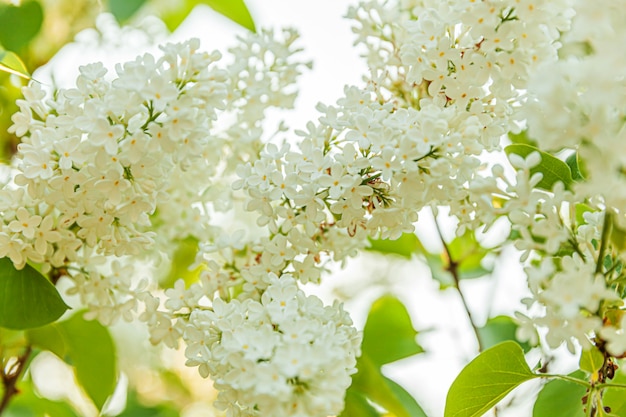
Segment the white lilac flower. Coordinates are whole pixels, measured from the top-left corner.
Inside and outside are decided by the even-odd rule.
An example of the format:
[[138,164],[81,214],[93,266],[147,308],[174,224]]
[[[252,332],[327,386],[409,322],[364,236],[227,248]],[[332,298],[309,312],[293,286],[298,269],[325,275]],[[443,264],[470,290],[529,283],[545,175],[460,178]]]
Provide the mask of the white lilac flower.
[[[356,357],[359,353],[360,337],[341,305],[325,306],[315,296],[307,296],[298,288],[294,279],[287,273],[279,278],[272,274],[269,278],[270,284],[266,289],[260,302],[249,299],[243,301],[233,300],[227,303],[216,298],[213,303],[213,310],[193,310],[183,337],[187,344],[186,352],[189,366],[199,366],[202,374],[208,372],[220,393],[216,405],[236,413],[241,412],[256,415],[288,416],[301,415],[323,417],[339,413],[343,407],[344,394],[351,381],[350,375],[355,372]],[[174,330],[162,323],[155,337],[163,337]]]

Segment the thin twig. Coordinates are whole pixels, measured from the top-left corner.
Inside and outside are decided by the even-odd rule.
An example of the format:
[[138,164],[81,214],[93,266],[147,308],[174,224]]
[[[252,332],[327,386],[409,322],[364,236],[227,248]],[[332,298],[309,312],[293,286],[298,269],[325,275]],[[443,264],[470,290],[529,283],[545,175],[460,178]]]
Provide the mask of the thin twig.
[[596,267],[596,273],[601,273],[604,265],[604,257],[609,237],[612,224],[612,217],[608,210],[605,212],[602,231],[600,244],[598,256]]
[[451,253],[449,247],[444,238],[435,214],[433,213],[436,228],[443,246],[444,252],[448,260],[447,270],[452,276],[454,281],[454,285],[460,296],[464,308],[466,312],[475,335],[478,344],[479,352],[482,352],[484,348],[482,340],[479,331],[479,329],[475,322],[464,295],[460,287],[460,278],[458,269],[459,265],[458,261],[452,259]]
[[16,385],[20,378],[22,373],[25,368],[32,350],[31,346],[28,346],[23,354],[19,356],[15,362],[7,369],[1,368],[0,371],[0,375],[4,389],[3,395],[0,404],[0,415],[6,409],[12,397],[20,392]]

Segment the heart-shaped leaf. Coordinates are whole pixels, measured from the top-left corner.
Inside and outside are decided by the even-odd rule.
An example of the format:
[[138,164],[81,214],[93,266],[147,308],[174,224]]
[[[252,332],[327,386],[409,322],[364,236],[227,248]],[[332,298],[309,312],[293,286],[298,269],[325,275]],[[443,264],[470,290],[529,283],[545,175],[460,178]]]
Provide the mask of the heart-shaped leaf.
[[24,1],[18,6],[10,4],[0,4],[0,44],[6,49],[20,53],[40,31],[43,21],[43,9],[39,1],[31,0],[29,1]]
[[538,152],[541,157],[541,162],[536,166],[530,169],[531,175],[538,172],[542,173],[543,177],[536,186],[545,190],[551,191],[554,184],[559,181],[563,183],[565,188],[569,188],[573,182],[571,169],[565,162],[550,154],[530,145],[520,143],[507,146],[505,149],[506,155],[515,154],[525,158],[533,152]]
[[[537,399],[533,408],[533,417],[585,417],[583,409],[582,398],[585,394],[586,390],[584,386],[567,381],[556,379],[547,383],[538,394]],[[579,370],[569,375],[571,377],[581,379],[585,377],[585,373]]]
[[100,410],[108,398],[114,391],[117,381],[116,356],[114,343],[108,330],[97,321],[86,321],[79,312],[67,320],[36,329],[28,330],[27,335],[30,343],[38,347],[52,352],[73,367],[77,380],[99,410]]
[[370,310],[364,329],[362,350],[375,364],[379,366],[420,353],[424,352],[423,348],[416,343],[417,332],[413,327],[410,316],[405,306],[396,298],[390,295],[385,295],[374,302]]
[[25,265],[20,271],[16,269],[9,258],[0,258],[0,326],[13,329],[26,329],[45,325],[56,320],[69,308],[62,299],[54,285],[35,269],[29,265]]
[[444,417],[480,417],[494,406],[510,392],[522,383],[537,377],[530,369],[525,360],[522,349],[516,342],[506,341],[482,352],[464,368],[454,381],[447,395],[445,408]]

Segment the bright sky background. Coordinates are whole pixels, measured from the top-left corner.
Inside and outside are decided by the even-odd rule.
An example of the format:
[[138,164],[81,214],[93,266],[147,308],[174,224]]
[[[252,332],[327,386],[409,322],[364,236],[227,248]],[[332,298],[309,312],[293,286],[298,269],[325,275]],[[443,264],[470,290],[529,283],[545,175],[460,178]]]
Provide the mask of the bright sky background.
[[[457,294],[452,290],[441,292],[430,276],[428,269],[418,261],[391,260],[373,255],[365,255],[347,263],[347,268],[326,278],[330,285],[313,291],[330,296],[338,285],[344,292],[360,294],[357,299],[346,303],[357,324],[362,326],[370,303],[385,291],[392,291],[408,305],[418,330],[434,329],[421,334],[418,340],[429,353],[388,366],[388,374],[408,389],[431,417],[442,417],[447,390],[459,371],[476,353],[476,344]],[[295,112],[289,113],[288,125],[293,128],[303,128],[307,121],[317,119],[315,107],[317,102],[333,103],[340,97],[345,84],[361,84],[361,76],[366,73],[365,65],[359,59],[350,28],[351,22],[342,18],[351,2],[339,0],[246,0],[259,28],[292,26],[298,29],[302,36],[300,43],[308,57],[314,61],[314,70],[304,74],[300,81],[300,94]],[[516,254],[511,254],[497,264],[493,278],[464,282],[463,288],[468,294],[468,301],[477,319],[482,322],[490,315],[510,314],[521,305],[519,300],[527,291]],[[103,48],[70,46],[54,59],[52,65],[34,76],[46,84],[51,72],[61,87],[71,84],[77,75],[77,66],[68,63],[84,64],[95,61],[105,61],[109,65],[131,59],[146,50],[131,43]],[[181,41],[191,37],[201,38],[203,50],[223,49],[234,42],[235,34],[244,34],[244,30],[206,7],[200,5],[168,41]],[[437,246],[432,219],[425,213],[420,224],[419,235],[429,244]],[[498,416],[525,416],[531,414],[527,408],[523,411],[498,413]],[[530,396],[528,389],[521,396]],[[158,53],[154,48],[150,52]]]

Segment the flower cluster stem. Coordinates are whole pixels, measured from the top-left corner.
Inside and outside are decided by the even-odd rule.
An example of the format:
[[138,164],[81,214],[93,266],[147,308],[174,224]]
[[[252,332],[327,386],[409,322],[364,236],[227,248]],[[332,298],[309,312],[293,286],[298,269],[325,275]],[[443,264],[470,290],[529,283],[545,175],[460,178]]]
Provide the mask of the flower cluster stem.
[[611,213],[607,210],[605,213],[601,238],[596,267],[596,273],[602,273],[603,268],[604,264],[604,257],[607,245],[611,230],[612,222],[612,218]]
[[8,406],[13,396],[19,393],[19,390],[16,386],[25,368],[32,350],[32,349],[29,345],[23,354],[17,357],[16,361],[10,365],[6,370],[4,366],[0,369],[0,376],[3,386],[3,394],[0,403],[0,416]]
[[454,282],[454,286],[458,293],[462,302],[464,309],[467,314],[470,323],[478,344],[479,353],[483,351],[484,347],[479,330],[462,290],[460,286],[459,262],[453,259],[448,245],[444,238],[439,224],[434,214],[433,214],[438,234],[443,246],[444,252],[448,262],[446,269],[452,276]]

